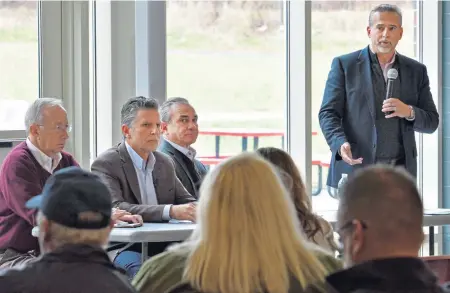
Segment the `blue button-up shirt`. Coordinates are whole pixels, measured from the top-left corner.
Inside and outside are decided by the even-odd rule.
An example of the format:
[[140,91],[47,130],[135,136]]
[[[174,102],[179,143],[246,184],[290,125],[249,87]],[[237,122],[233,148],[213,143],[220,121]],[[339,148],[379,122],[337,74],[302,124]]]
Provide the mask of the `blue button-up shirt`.
[[[158,205],[158,201],[154,184],[153,179],[152,173],[155,165],[155,157],[151,151],[147,161],[144,161],[139,154],[137,154],[131,146],[126,142],[125,142],[127,150],[130,156],[136,171],[143,205]],[[163,212],[162,219],[165,220],[170,220],[170,211],[171,205],[165,205]]]

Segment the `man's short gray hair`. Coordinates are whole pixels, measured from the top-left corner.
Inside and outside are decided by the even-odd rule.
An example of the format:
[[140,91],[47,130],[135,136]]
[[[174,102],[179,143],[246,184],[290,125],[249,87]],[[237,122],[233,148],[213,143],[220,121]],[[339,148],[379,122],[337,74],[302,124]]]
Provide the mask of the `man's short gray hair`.
[[121,112],[121,124],[131,127],[136,117],[138,111],[142,109],[153,109],[158,110],[159,105],[156,99],[152,98],[147,98],[142,96],[138,96],[129,99],[123,106]]
[[161,121],[166,123],[170,122],[171,118],[171,107],[175,105],[179,105],[181,104],[186,105],[190,105],[189,101],[187,99],[180,97],[172,97],[174,98],[170,98],[164,102],[161,106],[159,111],[161,117]]
[[[51,240],[56,247],[59,247],[70,244],[85,244],[98,246],[103,247],[107,245],[109,238],[110,230],[109,226],[104,228],[96,229],[79,229],[67,227],[58,223],[52,221],[52,225],[50,225],[50,229],[49,233],[51,236]],[[48,220],[42,212],[43,211],[39,211],[37,217],[37,222],[39,226],[44,219]]]
[[373,15],[378,12],[378,13],[389,12],[396,13],[399,17],[399,22],[401,26],[402,24],[402,12],[400,8],[398,6],[390,4],[381,4],[372,9],[369,15],[369,26],[372,27],[373,23]]
[[48,107],[51,107],[58,106],[65,110],[61,99],[53,98],[39,98],[34,101],[29,107],[26,112],[25,117],[25,128],[27,135],[29,134],[30,126],[34,124],[38,124],[43,123],[42,118],[42,114],[44,109]]

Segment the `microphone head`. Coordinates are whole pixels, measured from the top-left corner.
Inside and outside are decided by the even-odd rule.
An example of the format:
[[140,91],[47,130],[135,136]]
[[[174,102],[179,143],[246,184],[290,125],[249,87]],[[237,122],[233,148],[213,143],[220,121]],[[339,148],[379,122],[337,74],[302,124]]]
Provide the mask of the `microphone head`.
[[387,77],[389,79],[395,79],[393,80],[397,79],[398,75],[398,71],[394,68],[392,68],[388,70]]

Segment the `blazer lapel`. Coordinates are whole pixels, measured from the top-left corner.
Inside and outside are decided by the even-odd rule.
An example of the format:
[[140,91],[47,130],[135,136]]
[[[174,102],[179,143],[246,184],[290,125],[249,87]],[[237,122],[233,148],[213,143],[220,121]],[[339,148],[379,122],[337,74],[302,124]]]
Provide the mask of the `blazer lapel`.
[[193,186],[193,190],[196,190],[194,181],[190,175],[188,168],[181,157],[179,156],[183,155],[178,152],[171,144],[164,140],[163,141],[164,147],[168,152],[172,154],[172,156],[178,164],[180,164],[183,170],[190,181],[192,186]]
[[160,194],[161,196],[165,194],[164,190],[163,189],[164,185],[162,181],[163,181],[164,178],[160,178],[162,177],[162,167],[164,167],[160,164],[160,160],[158,160],[157,156],[154,152],[155,158],[155,164],[152,173],[153,182],[156,194],[156,199],[157,197],[158,202],[161,202],[160,198]]
[[121,143],[119,147],[119,152],[121,157],[122,163],[122,167],[126,177],[131,190],[136,200],[139,204],[142,204],[142,197],[140,193],[140,189],[138,180],[135,168],[126,148],[126,147],[125,143]]
[[369,48],[367,47],[362,50],[359,56],[359,60],[358,62],[360,79],[359,82],[361,89],[362,95],[366,98],[368,107],[371,115],[375,122],[375,100],[372,81],[371,65],[370,61],[369,52]]

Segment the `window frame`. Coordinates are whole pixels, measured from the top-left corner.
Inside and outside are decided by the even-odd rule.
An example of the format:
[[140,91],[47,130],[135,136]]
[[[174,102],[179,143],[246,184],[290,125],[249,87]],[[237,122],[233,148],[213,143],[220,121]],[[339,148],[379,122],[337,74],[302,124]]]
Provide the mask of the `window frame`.
[[[62,99],[68,114],[69,120],[74,127],[65,149],[76,157],[81,166],[89,167],[89,136],[83,135],[89,132],[89,121],[82,116],[89,111],[89,104],[88,93],[89,89],[88,46],[89,42],[88,25],[88,2],[82,1],[38,1],[38,49],[39,91],[36,98],[51,97]],[[26,139],[26,130],[9,131],[0,131],[0,141],[22,141]]]

